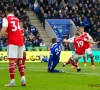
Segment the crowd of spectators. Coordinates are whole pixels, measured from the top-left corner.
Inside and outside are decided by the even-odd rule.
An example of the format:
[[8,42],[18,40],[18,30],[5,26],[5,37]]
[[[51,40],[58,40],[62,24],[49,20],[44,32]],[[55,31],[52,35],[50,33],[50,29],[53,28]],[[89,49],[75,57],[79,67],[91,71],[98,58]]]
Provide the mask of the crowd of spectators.
[[[82,26],[84,26],[86,32],[87,32],[92,36],[94,40],[99,40],[100,42],[100,0],[4,0],[0,0],[0,30],[2,27],[2,19],[6,16],[5,12],[6,8],[10,5],[13,6],[15,15],[17,17],[22,21],[24,25],[23,25],[25,29],[25,46],[29,47],[42,46],[46,46],[39,33],[37,28],[33,25],[32,25],[28,16],[27,15],[26,10],[29,10],[29,6],[30,4],[32,8],[36,13],[38,17],[43,25],[44,26],[45,26],[44,23],[45,19],[72,19],[75,24],[77,27]],[[4,35],[0,40],[0,50],[2,49],[1,47],[6,47],[7,45],[6,37]],[[71,3],[71,1],[74,1],[74,3]],[[65,49],[70,49],[66,47]],[[97,46],[100,47],[100,44]],[[41,48],[40,49],[41,51]]]
[[[6,12],[6,8],[10,5],[13,6],[14,10],[14,12],[15,16],[19,18],[19,20],[23,22],[23,26],[25,30],[25,36],[24,34],[25,38],[25,45],[26,47],[35,46],[40,46],[42,42],[45,42],[41,40],[43,39],[41,38],[37,28],[33,25],[32,25],[28,16],[26,12],[28,9],[29,11],[29,6],[30,2],[28,2],[33,0],[28,0],[30,1],[26,0],[0,0],[0,30],[2,27],[2,23],[3,19],[6,15],[5,10]],[[0,52],[2,49],[2,47],[6,47],[7,45],[7,41],[5,36],[3,36],[0,40]]]
[[[82,26],[84,26],[86,32],[88,32],[93,38],[95,40],[99,39],[100,41],[100,0],[36,0],[33,6],[33,9],[36,13],[41,22],[41,24],[42,22],[44,27],[44,23],[45,19],[69,19],[73,20],[73,21],[77,27]],[[71,1],[74,1],[74,3],[71,3]]]

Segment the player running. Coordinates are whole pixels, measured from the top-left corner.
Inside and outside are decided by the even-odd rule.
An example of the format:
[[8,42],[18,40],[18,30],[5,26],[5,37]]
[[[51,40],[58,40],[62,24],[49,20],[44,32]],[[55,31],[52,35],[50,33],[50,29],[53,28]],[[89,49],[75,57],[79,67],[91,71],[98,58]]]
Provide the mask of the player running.
[[77,64],[75,61],[80,59],[82,56],[83,58],[83,56],[85,52],[85,42],[88,42],[94,44],[98,43],[99,42],[94,42],[85,38],[81,36],[80,35],[78,32],[76,32],[74,38],[74,40],[68,40],[64,39],[63,42],[68,43],[72,43],[73,41],[75,48],[75,53],[69,58],[68,62],[65,63],[64,61],[63,66],[64,66],[71,63],[71,64],[77,68],[77,72],[81,71],[81,69]]
[[50,55],[48,63],[48,69],[47,67],[49,73],[50,72],[65,72],[62,70],[55,70],[55,68],[59,62],[60,59],[61,47],[62,40],[62,36],[59,30],[54,26],[54,28],[57,32],[59,36],[58,35],[58,40],[57,42],[56,38],[52,38],[52,44],[53,44],[50,49]]
[[[85,49],[85,50],[88,54],[91,60],[92,68],[93,69],[95,69],[94,64],[94,60],[92,54],[91,46],[89,42],[84,42],[85,44],[84,43],[85,47],[84,45]],[[93,41],[92,37],[88,34],[89,33],[84,32],[84,27],[80,27],[79,30],[80,33],[82,37]]]
[[9,67],[10,79],[11,79],[9,84],[7,84],[4,86],[10,87],[15,86],[15,62],[17,59],[19,72],[21,76],[21,82],[22,86],[26,86],[26,82],[24,72],[24,65],[22,64],[23,52],[23,40],[22,40],[20,28],[19,23],[19,19],[14,16],[14,12],[13,7],[9,6],[6,11],[7,17],[3,18],[3,22],[2,27],[0,34],[0,39],[3,35],[7,34],[7,39],[8,43],[7,48],[7,57],[9,61]]
[[[24,43],[23,44],[23,58],[22,63],[24,66],[25,69],[27,67],[25,67],[26,55],[26,49]],[[23,22],[20,22],[21,36],[22,34],[23,43],[24,41],[24,33]]]

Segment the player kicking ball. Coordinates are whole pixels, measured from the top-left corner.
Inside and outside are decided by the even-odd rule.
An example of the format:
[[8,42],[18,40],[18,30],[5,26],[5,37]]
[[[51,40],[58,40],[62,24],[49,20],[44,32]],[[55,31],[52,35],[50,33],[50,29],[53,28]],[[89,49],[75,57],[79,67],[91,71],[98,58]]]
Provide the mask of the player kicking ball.
[[63,65],[64,66],[70,64],[72,64],[74,67],[75,65],[75,67],[77,70],[78,73],[79,71],[80,73],[81,69],[76,62],[76,60],[78,60],[84,56],[85,50],[85,42],[88,42],[92,44],[97,44],[100,42],[94,42],[81,36],[80,35],[78,32],[76,32],[73,40],[70,40],[70,41],[66,39],[63,40],[64,43],[72,43],[73,41],[75,48],[75,53],[69,58],[68,62],[64,62]]
[[48,67],[47,68],[48,72],[59,73],[60,72],[64,72],[64,70],[56,70],[55,68],[59,62],[60,58],[61,49],[62,37],[62,36],[59,30],[54,26],[54,30],[56,30],[58,34],[58,42],[56,38],[52,38],[52,45],[50,49],[50,55],[48,63]]
[[24,70],[24,65],[22,64],[23,54],[23,40],[21,36],[21,32],[19,24],[19,20],[18,18],[14,16],[14,12],[13,7],[9,6],[6,11],[7,17],[3,18],[2,28],[0,34],[0,38],[4,35],[8,34],[7,35],[7,45],[8,43],[7,48],[7,57],[9,61],[9,69],[10,79],[10,83],[9,83],[4,86],[8,87],[12,87],[15,86],[15,65],[16,59],[18,64],[18,68],[21,78],[21,84],[22,86],[26,86],[26,82]]

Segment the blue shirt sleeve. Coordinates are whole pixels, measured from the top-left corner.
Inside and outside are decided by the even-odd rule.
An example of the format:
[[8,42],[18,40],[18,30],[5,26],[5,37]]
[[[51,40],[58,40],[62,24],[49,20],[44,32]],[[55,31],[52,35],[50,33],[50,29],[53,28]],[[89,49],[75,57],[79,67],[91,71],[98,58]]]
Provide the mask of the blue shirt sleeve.
[[57,44],[61,44],[62,42],[62,35],[58,29],[56,27],[56,30],[58,34],[58,39]]
[[52,60],[53,62],[53,58],[54,50],[52,46],[50,49],[50,55],[48,63],[48,67],[51,66]]

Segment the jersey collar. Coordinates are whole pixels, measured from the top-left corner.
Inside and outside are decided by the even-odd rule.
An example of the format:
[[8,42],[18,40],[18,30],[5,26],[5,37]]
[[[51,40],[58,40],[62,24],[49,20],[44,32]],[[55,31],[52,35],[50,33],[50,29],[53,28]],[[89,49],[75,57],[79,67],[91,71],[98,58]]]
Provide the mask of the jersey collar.
[[51,45],[53,46],[58,43],[54,43],[54,44]]
[[9,16],[14,16],[14,14],[8,14],[10,15],[6,15]]
[[84,33],[80,35],[82,35],[86,34],[83,32]]

